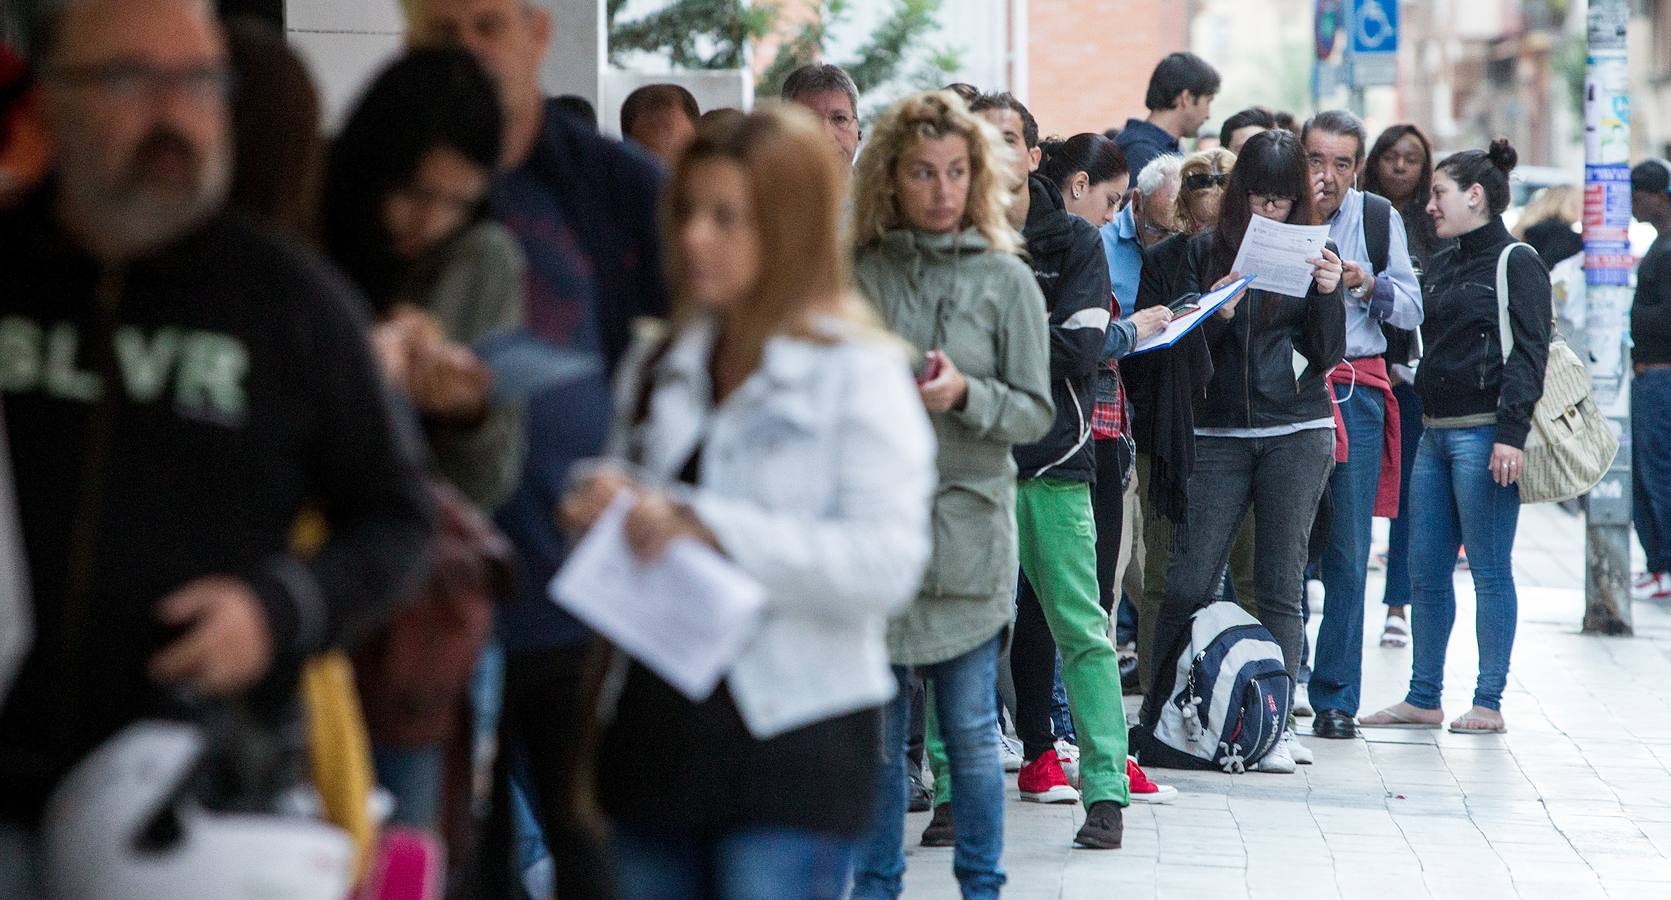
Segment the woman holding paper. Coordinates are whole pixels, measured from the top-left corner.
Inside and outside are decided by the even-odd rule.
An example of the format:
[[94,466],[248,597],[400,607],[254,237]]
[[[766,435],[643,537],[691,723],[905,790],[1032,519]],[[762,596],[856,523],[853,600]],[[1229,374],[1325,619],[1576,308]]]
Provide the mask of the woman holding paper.
[[[616,532],[587,539],[624,541],[645,562],[662,562],[670,544],[703,545],[763,589],[766,605],[720,685],[709,696],[689,697],[655,672],[650,656],[628,666],[598,751],[597,796],[615,825],[613,842],[623,898],[840,898],[858,838],[871,823],[884,707],[897,688],[884,639],[887,621],[916,593],[929,555],[934,443],[905,350],[854,292],[839,231],[846,176],[819,123],[807,112],[788,106],[703,125],[673,171],[664,203],[665,240],[675,303],[671,333],[643,336],[624,362],[610,447],[628,466],[602,467],[580,482],[562,508],[570,528],[590,529],[617,499],[630,506]],[[698,580],[688,590],[668,602],[700,603]]]
[[[1003,138],[950,92],[931,92],[901,100],[878,121],[855,176],[855,234],[858,282],[890,326],[921,354],[920,403],[929,412],[938,446],[939,484],[933,507],[934,555],[915,601],[889,628],[888,650],[901,686],[914,666],[927,680],[950,765],[956,850],[953,864],[965,898],[996,897],[1005,879],[1001,867],[1004,777],[999,755],[995,688],[1001,636],[1011,623],[1019,564],[1016,517],[1017,471],[1011,447],[1041,439],[1053,422],[1044,298],[1029,267],[1015,255],[1021,240],[1004,215],[1011,188]],[[903,688],[888,711],[876,816],[855,868],[854,898],[894,898],[902,891],[905,763],[910,691]]]
[[[1259,618],[1281,647],[1290,677],[1297,676],[1304,638],[1300,600],[1308,537],[1317,503],[1334,463],[1333,415],[1324,379],[1344,353],[1344,314],[1340,260],[1331,244],[1309,261],[1314,269],[1304,297],[1253,288],[1219,309],[1202,327],[1213,361],[1213,377],[1195,404],[1196,457],[1188,485],[1188,536],[1182,552],[1172,555],[1153,645],[1140,650],[1162,661],[1188,627],[1190,614],[1212,599],[1243,515],[1252,506],[1255,525],[1255,574]],[[1290,224],[1312,224],[1312,188],[1304,149],[1289,132],[1277,130],[1254,135],[1243,147],[1226,185],[1218,225],[1191,238],[1179,287],[1186,296],[1229,284],[1241,276],[1230,270],[1253,216]],[[1295,764],[1291,735],[1285,732],[1283,741],[1255,769],[1290,774]],[[1161,691],[1150,691],[1141,721],[1152,728],[1164,698]],[[1306,364],[1297,370],[1296,352]]]

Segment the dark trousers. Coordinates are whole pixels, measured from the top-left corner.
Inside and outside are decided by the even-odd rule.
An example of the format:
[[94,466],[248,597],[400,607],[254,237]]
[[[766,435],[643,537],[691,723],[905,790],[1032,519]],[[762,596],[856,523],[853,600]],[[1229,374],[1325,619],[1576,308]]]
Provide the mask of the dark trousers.
[[532,781],[530,798],[554,864],[556,893],[562,897],[607,898],[615,896],[611,863],[591,805],[580,802],[592,761],[581,758],[590,745],[586,720],[590,717],[590,705],[583,696],[590,644],[511,653],[507,656],[498,760],[495,765],[493,807],[483,850],[483,897],[504,898],[521,897],[520,878],[513,863],[514,836],[510,800],[510,759],[521,753]]
[[[1158,614],[1153,646],[1139,650],[1164,661],[1187,632],[1191,615],[1214,597],[1238,527],[1251,504],[1255,519],[1255,578],[1260,620],[1282,649],[1287,670],[1297,682],[1304,630],[1300,601],[1310,533],[1322,490],[1333,467],[1333,432],[1321,427],[1272,438],[1197,437],[1195,468],[1189,482],[1189,540],[1182,553],[1173,554],[1169,567],[1165,597]],[[1145,701],[1142,722],[1152,725],[1165,698],[1154,690]]]

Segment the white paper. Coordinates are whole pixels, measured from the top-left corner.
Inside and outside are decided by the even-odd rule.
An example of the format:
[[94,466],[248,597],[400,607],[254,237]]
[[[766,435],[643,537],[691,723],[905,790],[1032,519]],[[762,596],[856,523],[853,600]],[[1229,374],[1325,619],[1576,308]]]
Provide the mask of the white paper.
[[1235,296],[1251,281],[1251,276],[1245,276],[1238,281],[1203,295],[1194,303],[1195,309],[1172,319],[1165,329],[1137,343],[1127,356],[1171,346]]
[[1286,224],[1253,214],[1231,270],[1238,273],[1257,276],[1252,288],[1302,298],[1309,292],[1315,267],[1306,260],[1321,257],[1330,230],[1327,225],[1307,226]]
[[711,548],[691,539],[676,540],[657,561],[646,564],[632,553],[625,536],[625,519],[636,498],[624,491],[580,542],[548,589],[552,600],[696,703],[708,698],[755,634],[766,600],[762,586]]

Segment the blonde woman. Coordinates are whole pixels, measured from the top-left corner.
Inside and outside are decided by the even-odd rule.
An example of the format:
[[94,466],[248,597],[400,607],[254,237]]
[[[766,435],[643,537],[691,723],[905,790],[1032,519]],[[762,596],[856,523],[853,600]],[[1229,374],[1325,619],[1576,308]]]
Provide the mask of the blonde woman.
[[711,897],[834,900],[846,889],[854,843],[871,823],[873,796],[853,786],[875,783],[883,708],[896,691],[884,641],[886,623],[916,592],[930,552],[929,519],[934,480],[932,436],[903,349],[852,291],[846,253],[838,236],[845,174],[818,121],[799,107],[782,107],[703,124],[673,170],[662,208],[675,322],[670,336],[642,341],[625,361],[610,444],[612,455],[636,466],[651,484],[630,485],[619,470],[604,469],[571,494],[563,510],[569,525],[584,530],[626,488],[638,494],[626,522],[627,539],[641,558],[657,559],[674,539],[695,539],[719,551],[766,588],[769,604],[741,657],[712,696],[694,703],[640,664],[629,667],[599,749],[598,800],[611,819],[621,897],[627,900]]
[[1185,158],[1180,168],[1180,185],[1175,200],[1173,220],[1176,229],[1184,235],[1192,235],[1217,223],[1225,187],[1236,160],[1236,154],[1222,148],[1214,148],[1192,154]]
[[[915,667],[932,686],[938,725],[949,758],[956,843],[954,866],[964,898],[997,897],[1005,878],[1001,866],[1004,778],[997,742],[996,669],[1002,634],[1010,625],[1019,562],[1015,518],[1016,468],[1010,448],[1042,438],[1052,421],[1044,303],[1030,268],[1015,255],[1021,239],[1006,220],[1008,154],[994,128],[971,114],[955,93],[916,94],[892,106],[875,126],[855,178],[856,277],[887,323],[920,352],[918,391],[938,439],[939,485],[933,508],[934,555],[916,600],[889,628],[888,650],[901,686]],[[895,898],[902,891],[906,745],[911,692],[902,689],[888,709],[884,730],[885,756],[874,823],[855,865],[854,898]]]

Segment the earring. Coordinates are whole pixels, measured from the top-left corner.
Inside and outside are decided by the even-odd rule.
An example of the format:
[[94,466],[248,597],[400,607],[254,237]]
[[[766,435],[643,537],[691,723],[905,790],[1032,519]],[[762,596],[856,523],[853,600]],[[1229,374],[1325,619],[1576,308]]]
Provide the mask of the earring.
[[1081,191],[1075,190],[1073,193],[1073,198],[1077,200],[1081,198]]

